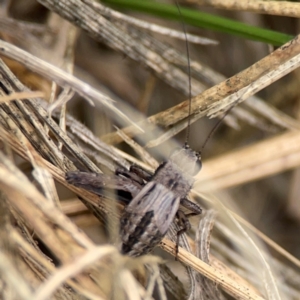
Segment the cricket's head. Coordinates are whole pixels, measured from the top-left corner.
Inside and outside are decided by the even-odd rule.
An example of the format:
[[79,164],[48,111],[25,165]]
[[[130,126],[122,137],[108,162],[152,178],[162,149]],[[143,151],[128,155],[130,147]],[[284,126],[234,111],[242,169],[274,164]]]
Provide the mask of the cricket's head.
[[177,165],[178,168],[183,172],[191,176],[194,176],[201,170],[202,166],[201,157],[199,152],[196,152],[191,149],[186,143],[182,148],[175,150],[172,154],[170,158],[170,161]]

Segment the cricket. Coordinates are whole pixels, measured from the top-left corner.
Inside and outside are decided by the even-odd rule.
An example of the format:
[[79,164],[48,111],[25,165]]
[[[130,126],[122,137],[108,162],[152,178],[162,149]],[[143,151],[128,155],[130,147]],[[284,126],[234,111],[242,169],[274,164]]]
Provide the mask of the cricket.
[[[179,207],[180,204],[192,211],[188,216],[200,214],[202,210],[198,205],[188,200],[187,196],[194,182],[193,176],[197,174],[201,168],[201,161],[199,153],[192,151],[186,143],[183,148],[175,151],[168,160],[164,162],[158,167],[153,176],[142,177],[142,172],[134,167],[128,172],[125,170],[117,170],[116,176],[108,178],[101,174],[95,174],[80,172],[71,172],[67,173],[66,178],[69,183],[103,196],[103,188],[105,182],[115,183],[118,189],[131,193],[134,197],[125,208],[120,221],[121,252],[134,257],[146,254],[152,251],[159,243],[166,234],[171,223],[176,215],[179,220],[182,228],[177,234],[177,238],[186,231],[190,228],[190,224],[185,214]],[[137,193],[134,191],[138,185],[141,187]],[[177,239],[176,248],[176,255],[178,250],[178,239]],[[144,180],[149,180],[145,185]],[[137,182],[136,174],[139,174]]]

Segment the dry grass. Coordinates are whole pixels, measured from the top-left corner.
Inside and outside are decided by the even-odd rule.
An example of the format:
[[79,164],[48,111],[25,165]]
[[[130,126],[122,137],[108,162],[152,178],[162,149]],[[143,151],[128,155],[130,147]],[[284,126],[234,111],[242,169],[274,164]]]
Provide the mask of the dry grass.
[[[191,218],[193,231],[181,239],[178,259],[182,265],[174,261],[176,221],[154,254],[134,259],[120,255],[113,242],[123,204],[108,197],[101,197],[66,183],[65,173],[79,169],[91,172],[113,172],[117,166],[128,168],[133,162],[152,172],[176,144],[175,140],[165,141],[186,127],[188,110],[188,90],[185,53],[175,50],[176,41],[165,37],[163,42],[141,31],[101,16],[101,7],[95,7],[89,0],[75,1],[80,5],[69,10],[70,0],[60,0],[66,5],[60,7],[51,0],[39,0],[60,14],[62,18],[46,10],[34,1],[17,1],[12,1],[9,9],[2,8],[3,19],[0,23],[0,77],[0,137],[1,141],[0,164],[0,265],[1,299],[300,299],[299,225],[300,221],[299,188],[299,99],[298,90],[300,41],[298,35],[294,40],[270,54],[264,45],[222,35],[210,36],[220,41],[219,46],[192,46],[192,122],[202,118],[191,127],[190,141],[192,148],[199,149],[212,126],[205,116],[214,117],[235,105],[225,122],[232,127],[222,128],[212,137],[203,152],[203,169],[197,177],[191,197],[204,208],[203,216]],[[231,16],[271,26],[274,18],[236,12]],[[285,19],[290,31],[298,32],[299,26],[296,19]],[[240,9],[227,1],[210,1],[210,5],[218,7],[226,2],[228,10]],[[278,14],[277,2],[269,1],[269,14]],[[260,95],[269,101],[264,101],[255,94],[263,89]],[[111,126],[126,127],[121,130],[112,130]],[[78,27],[69,24],[63,18],[76,23]],[[19,22],[19,17],[31,23]],[[288,74],[288,79],[278,80]],[[44,19],[41,24],[32,23]]]

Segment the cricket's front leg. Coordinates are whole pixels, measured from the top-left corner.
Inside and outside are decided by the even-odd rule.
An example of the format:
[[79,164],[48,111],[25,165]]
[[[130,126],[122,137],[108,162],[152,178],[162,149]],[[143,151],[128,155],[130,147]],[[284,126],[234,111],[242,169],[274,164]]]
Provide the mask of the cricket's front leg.
[[136,165],[131,165],[130,170],[129,172],[127,169],[123,168],[120,167],[116,169],[115,174],[117,175],[121,175],[137,182],[143,185],[145,181],[147,182],[151,181],[153,176],[151,173]]
[[176,245],[175,252],[175,258],[177,261],[177,257],[179,249],[179,240],[180,236],[186,232],[191,229],[191,225],[187,216],[183,211],[179,209],[176,214],[177,220],[178,218],[179,225],[181,228],[181,229],[177,231]]
[[177,261],[177,257],[179,248],[179,239],[181,235],[191,229],[191,225],[188,218],[191,216],[198,215],[202,213],[202,210],[200,206],[186,198],[182,198],[180,202],[180,204],[191,211],[191,213],[186,214],[185,212],[180,209],[177,211],[176,216],[178,218],[179,224],[181,228],[177,233],[176,248],[176,253],[175,258]]
[[120,167],[116,169],[115,173],[117,176],[121,176],[120,175],[131,180],[136,182],[141,185],[144,185],[144,180],[135,173],[130,170],[129,172],[127,169]]
[[140,167],[137,165],[131,165],[130,170],[132,172],[136,174],[141,178],[148,182],[148,181],[152,180],[153,176],[154,175],[144,169]]

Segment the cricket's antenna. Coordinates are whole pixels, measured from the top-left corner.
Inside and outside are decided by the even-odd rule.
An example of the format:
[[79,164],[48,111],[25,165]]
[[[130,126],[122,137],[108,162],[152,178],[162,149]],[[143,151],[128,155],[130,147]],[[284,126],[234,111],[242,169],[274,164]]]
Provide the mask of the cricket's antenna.
[[[175,0],[176,4],[183,30],[185,38],[186,51],[187,55],[187,71],[188,75],[189,93],[189,101],[188,118],[187,133],[186,137],[185,146],[188,147],[188,143],[190,134],[191,116],[192,93],[191,72],[190,56],[189,45],[187,36],[187,32],[183,16],[180,8],[179,1]],[[200,157],[204,148],[209,140],[215,132],[229,112],[236,106],[232,105],[224,114],[214,126],[205,140],[202,146],[200,151],[198,152]]]
[[234,105],[230,107],[218,121],[214,126],[205,140],[203,144],[199,153],[202,154],[202,152],[207,143],[211,137],[215,132],[218,128],[224,119],[235,106],[236,105]]
[[191,115],[191,103],[192,99],[191,82],[191,71],[190,60],[189,49],[189,45],[187,37],[187,33],[185,24],[184,19],[179,6],[178,0],[176,0],[176,4],[180,17],[181,22],[185,37],[185,41],[187,57],[187,71],[188,75],[189,93],[189,102],[188,119],[187,132],[185,144],[187,145],[189,140],[190,133]]

